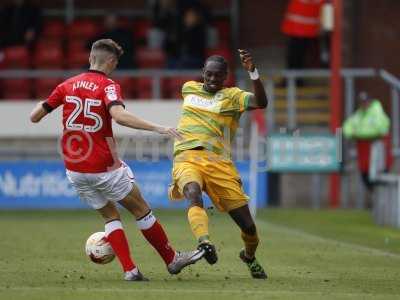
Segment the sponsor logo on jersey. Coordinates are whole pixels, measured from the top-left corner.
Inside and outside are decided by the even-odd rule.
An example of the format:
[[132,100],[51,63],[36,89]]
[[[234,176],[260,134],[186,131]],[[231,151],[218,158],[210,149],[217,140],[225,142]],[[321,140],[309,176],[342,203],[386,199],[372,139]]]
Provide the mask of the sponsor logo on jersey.
[[224,94],[221,92],[217,92],[213,98],[214,99],[217,101],[221,101],[224,97]]
[[111,101],[114,101],[118,99],[117,93],[116,90],[116,86],[114,85],[110,85],[106,87],[105,90],[106,97]]
[[189,106],[194,107],[213,112],[218,112],[221,106],[221,100],[224,99],[224,95],[221,93],[217,93],[213,98],[209,99],[201,97],[197,95],[192,94],[188,95],[184,98],[184,106]]

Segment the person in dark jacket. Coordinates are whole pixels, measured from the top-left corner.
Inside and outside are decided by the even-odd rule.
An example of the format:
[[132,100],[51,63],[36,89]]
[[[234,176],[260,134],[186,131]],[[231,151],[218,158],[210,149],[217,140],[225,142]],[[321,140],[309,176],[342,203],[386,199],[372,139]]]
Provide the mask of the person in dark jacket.
[[42,13],[41,9],[29,1],[23,0],[13,0],[10,4],[3,6],[0,10],[0,48],[3,48],[11,46],[26,46],[31,47],[37,39],[42,27]]

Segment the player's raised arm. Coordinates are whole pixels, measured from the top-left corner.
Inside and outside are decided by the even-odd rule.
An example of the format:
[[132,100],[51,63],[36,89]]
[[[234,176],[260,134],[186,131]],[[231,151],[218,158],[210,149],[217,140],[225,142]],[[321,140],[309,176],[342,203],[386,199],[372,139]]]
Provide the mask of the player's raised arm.
[[181,135],[177,131],[175,128],[170,127],[166,127],[156,124],[147,121],[135,116],[130,112],[125,110],[122,105],[112,105],[109,110],[110,114],[115,121],[120,125],[131,128],[152,131],[162,134],[166,134],[170,136],[178,139],[182,139]]
[[36,123],[40,122],[42,118],[48,114],[48,111],[44,109],[43,105],[44,101],[40,101],[31,112],[30,114],[30,118],[31,122]]
[[267,107],[268,101],[266,93],[262,82],[259,77],[258,71],[256,68],[251,55],[247,50],[238,49],[240,56],[241,62],[244,68],[249,72],[251,80],[252,80],[253,84],[254,96],[250,97],[248,106],[248,110],[259,109],[263,109]]

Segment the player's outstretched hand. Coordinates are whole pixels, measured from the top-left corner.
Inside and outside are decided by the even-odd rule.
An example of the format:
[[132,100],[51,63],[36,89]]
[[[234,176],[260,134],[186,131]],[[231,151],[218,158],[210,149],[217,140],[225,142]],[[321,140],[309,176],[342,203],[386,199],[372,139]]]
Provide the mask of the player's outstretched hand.
[[181,140],[183,139],[182,135],[178,132],[176,128],[170,127],[162,127],[162,126],[158,128],[157,129],[156,131],[161,134],[166,134],[170,136],[179,140]]
[[253,59],[249,51],[242,49],[238,49],[242,65],[247,71],[253,72],[255,68],[255,64],[253,63]]

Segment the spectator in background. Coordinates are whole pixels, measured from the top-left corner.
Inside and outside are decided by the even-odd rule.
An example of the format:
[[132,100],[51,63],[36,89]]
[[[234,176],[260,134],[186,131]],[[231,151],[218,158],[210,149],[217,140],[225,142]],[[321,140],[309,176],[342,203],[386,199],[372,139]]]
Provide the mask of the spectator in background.
[[[286,60],[287,68],[290,69],[304,69],[306,66],[305,62],[307,53],[311,47],[313,43],[317,42],[320,35],[320,19],[322,5],[324,4],[325,0],[290,0],[281,27],[282,33],[288,37]],[[299,81],[298,84],[303,85],[303,81]]]
[[194,8],[190,8],[185,11],[183,18],[183,23],[182,30],[180,38],[180,57],[178,65],[179,68],[190,69],[202,68],[206,50],[207,28],[204,18],[201,14],[200,11]]
[[151,44],[161,44],[164,51],[167,57],[167,66],[171,67],[176,65],[179,57],[178,41],[180,22],[180,18],[176,0],[156,0],[151,3],[152,18],[153,22],[153,27],[157,29],[159,35],[157,35],[162,41],[153,43]]
[[[362,180],[369,192],[372,192],[373,184],[369,177],[370,155],[371,147],[374,142],[379,140],[383,141],[386,149],[386,169],[389,169],[392,163],[391,149],[388,135],[390,127],[390,120],[386,114],[379,100],[373,99],[365,92],[361,92],[359,95],[359,108],[344,122],[343,129],[344,136],[349,139],[354,139],[357,145],[358,167],[361,174]],[[371,197],[367,197],[367,208],[372,206],[369,200]]]
[[42,13],[41,9],[29,1],[27,0],[14,0],[9,4],[4,6],[0,11],[0,48],[3,48],[11,46],[25,46],[32,47],[40,32],[42,25]]
[[205,57],[205,53],[207,36],[207,26],[209,19],[209,14],[207,9],[200,1],[192,0],[156,0],[152,2],[152,10],[153,26],[157,28],[162,32],[163,38],[163,48],[167,56],[167,67],[172,69],[181,68],[202,68]]
[[96,40],[105,39],[112,39],[124,49],[124,54],[120,57],[118,65],[119,69],[131,69],[135,67],[135,46],[132,31],[124,27],[116,13],[110,13],[104,16],[104,32],[98,36],[89,41],[87,46],[89,50],[91,46]]

